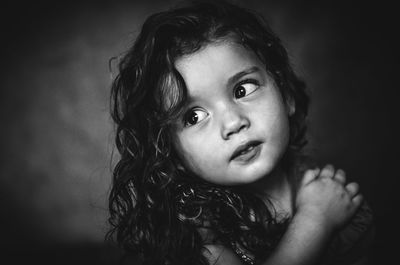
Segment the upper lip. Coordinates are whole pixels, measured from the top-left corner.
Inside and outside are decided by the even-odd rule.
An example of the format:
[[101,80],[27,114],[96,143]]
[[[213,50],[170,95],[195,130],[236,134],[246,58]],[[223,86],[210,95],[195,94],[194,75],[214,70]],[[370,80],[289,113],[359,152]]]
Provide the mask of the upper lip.
[[231,160],[235,159],[236,157],[240,155],[241,152],[249,148],[249,147],[258,145],[262,142],[258,141],[249,141],[239,145],[235,150],[232,155],[230,159]]

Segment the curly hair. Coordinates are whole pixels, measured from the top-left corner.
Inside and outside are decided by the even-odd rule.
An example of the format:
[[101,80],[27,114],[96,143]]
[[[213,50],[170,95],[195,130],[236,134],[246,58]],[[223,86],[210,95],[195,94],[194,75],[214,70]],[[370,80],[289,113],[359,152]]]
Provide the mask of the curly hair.
[[294,169],[296,158],[306,143],[305,135],[308,100],[304,82],[297,77],[290,64],[287,53],[280,40],[273,32],[261,16],[252,11],[224,1],[195,1],[150,16],[145,22],[131,49],[125,54],[118,66],[119,72],[112,83],[111,98],[112,117],[116,125],[116,145],[121,157],[114,169],[112,187],[109,198],[110,222],[111,228],[107,235],[108,239],[114,239],[128,252],[139,256],[144,264],[209,264],[203,253],[206,239],[199,232],[200,228],[210,229],[214,235],[212,241],[229,247],[233,244],[253,254],[256,259],[263,259],[270,253],[286,229],[287,220],[277,223],[272,205],[267,205],[254,195],[238,186],[228,187],[208,183],[184,169],[172,144],[172,121],[179,115],[188,94],[183,79],[173,64],[181,56],[192,54],[208,44],[227,40],[239,43],[256,54],[265,65],[267,72],[272,76],[279,88],[285,101],[293,101],[296,107],[294,114],[289,117],[290,137],[288,148],[282,160],[287,170]]

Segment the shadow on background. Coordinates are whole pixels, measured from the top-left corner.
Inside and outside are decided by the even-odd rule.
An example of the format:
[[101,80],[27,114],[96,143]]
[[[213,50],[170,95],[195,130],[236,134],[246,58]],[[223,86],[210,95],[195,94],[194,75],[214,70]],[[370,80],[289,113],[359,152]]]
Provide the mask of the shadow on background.
[[[1,224],[0,229],[2,249],[14,264],[35,260],[54,264],[115,264],[121,255],[119,251],[103,243],[104,234],[107,230],[107,198],[110,182],[113,146],[112,126],[108,112],[110,77],[107,60],[124,52],[135,37],[145,17],[156,11],[162,10],[177,1],[157,1],[57,3],[53,2],[5,4],[1,23],[2,45],[0,114],[2,122],[1,136],[2,144],[0,190]],[[242,2],[266,15],[288,48],[297,72],[307,81],[312,97],[310,116],[310,151],[321,164],[331,163],[346,170],[349,178],[360,183],[363,193],[374,210],[377,224],[377,236],[372,256],[376,264],[393,264],[399,221],[397,214],[399,190],[397,176],[397,116],[398,64],[395,53],[397,49],[394,7],[360,2],[330,1],[263,1],[248,0]]]

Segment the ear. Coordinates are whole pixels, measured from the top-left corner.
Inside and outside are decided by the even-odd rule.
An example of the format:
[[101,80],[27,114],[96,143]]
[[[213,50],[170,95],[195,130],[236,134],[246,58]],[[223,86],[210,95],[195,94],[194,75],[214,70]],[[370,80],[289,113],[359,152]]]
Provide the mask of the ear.
[[288,114],[289,117],[293,115],[294,114],[296,109],[295,102],[293,98],[289,96],[289,97],[286,98],[286,110]]

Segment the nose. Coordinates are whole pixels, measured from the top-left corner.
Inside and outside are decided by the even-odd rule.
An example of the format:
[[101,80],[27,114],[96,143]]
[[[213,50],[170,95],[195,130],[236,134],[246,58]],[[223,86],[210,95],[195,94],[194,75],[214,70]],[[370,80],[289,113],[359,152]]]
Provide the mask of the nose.
[[222,115],[221,135],[224,140],[228,140],[234,135],[238,133],[243,130],[247,129],[250,125],[250,122],[247,116],[243,111],[236,109],[228,109],[230,110],[225,110]]

